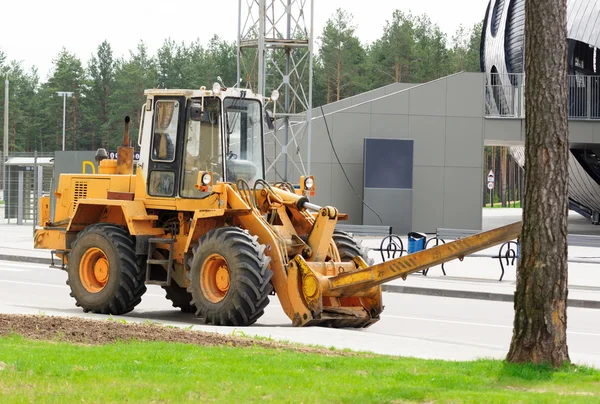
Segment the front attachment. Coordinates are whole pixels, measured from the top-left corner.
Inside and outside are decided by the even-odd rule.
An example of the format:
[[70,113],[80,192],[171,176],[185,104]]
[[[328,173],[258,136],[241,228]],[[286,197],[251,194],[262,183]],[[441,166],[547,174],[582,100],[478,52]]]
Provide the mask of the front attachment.
[[[350,262],[307,262],[298,254],[288,265],[288,274],[290,293],[295,290],[302,296],[305,304],[309,309],[313,317],[293,318],[294,326],[324,326],[338,328],[351,327],[358,328],[367,327],[379,320],[379,315],[382,310],[382,294],[380,286],[370,288],[352,295],[340,297],[323,294],[323,290],[328,290],[329,277],[348,272],[352,272],[368,267],[365,262],[359,255]],[[355,283],[361,281],[356,278]]]

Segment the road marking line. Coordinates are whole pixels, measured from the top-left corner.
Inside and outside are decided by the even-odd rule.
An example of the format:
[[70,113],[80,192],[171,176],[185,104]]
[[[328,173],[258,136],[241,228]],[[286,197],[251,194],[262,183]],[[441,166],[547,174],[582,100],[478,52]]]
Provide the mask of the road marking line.
[[450,320],[417,317],[403,316],[383,314],[382,313],[381,317],[388,317],[401,319],[421,321],[439,322],[444,323],[463,325],[472,325],[492,327],[501,328],[512,328],[512,326],[502,325],[483,323],[469,322]]
[[[24,285],[35,286],[48,287],[59,288],[63,288],[70,289],[69,286],[65,285],[48,284],[33,282],[18,281],[8,280],[0,280],[0,284],[4,284],[8,283]],[[151,297],[164,298],[164,295],[152,294],[143,294],[144,297]]]
[[[401,319],[421,321],[437,322],[444,323],[462,325],[483,326],[488,327],[501,328],[505,328],[512,329],[513,326],[483,323],[470,322],[450,320],[427,318],[414,317],[393,315],[381,315],[381,317],[388,317]],[[600,337],[600,334],[583,332],[575,331],[571,331],[567,330],[567,333],[571,335],[594,336]]]

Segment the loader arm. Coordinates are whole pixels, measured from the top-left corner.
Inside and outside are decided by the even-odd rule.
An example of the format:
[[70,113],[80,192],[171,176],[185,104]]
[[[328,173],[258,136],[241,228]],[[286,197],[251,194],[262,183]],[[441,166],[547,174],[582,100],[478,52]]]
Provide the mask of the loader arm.
[[[337,209],[330,207],[310,206],[318,212],[313,215],[305,211],[307,204],[300,196],[275,188],[268,187],[260,190],[254,195],[257,207],[250,214],[238,216],[239,223],[259,238],[260,243],[270,247],[266,252],[271,258],[272,282],[284,310],[295,326],[366,327],[379,320],[383,305],[380,285],[421,270],[463,257],[518,237],[523,226],[520,222],[458,240],[387,262],[369,267],[361,255],[357,255],[348,262],[340,262],[337,247],[331,244],[333,229],[337,220]],[[301,249],[285,248],[283,241],[295,233],[305,238],[307,244]],[[232,208],[243,203],[241,195],[230,186],[228,199]],[[266,222],[261,215],[275,208],[279,215],[279,224]]]
[[499,228],[473,235],[468,237],[444,244],[403,257],[352,272],[343,273],[333,277],[322,277],[320,281],[322,295],[340,297],[353,296],[361,292],[402,277],[403,278],[412,273],[456,259],[462,259],[466,256],[474,253],[519,237],[522,227],[522,222],[517,222]]

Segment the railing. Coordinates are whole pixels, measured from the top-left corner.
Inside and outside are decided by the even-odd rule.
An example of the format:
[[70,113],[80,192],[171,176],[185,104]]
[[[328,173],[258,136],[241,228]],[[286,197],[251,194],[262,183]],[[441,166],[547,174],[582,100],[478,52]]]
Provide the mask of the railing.
[[600,119],[600,76],[592,76],[576,75],[568,77],[569,89],[569,118],[580,119]]
[[[31,164],[27,163],[20,165],[6,165],[6,179],[2,178],[2,174],[4,171],[4,163],[0,157],[0,223],[11,223],[22,224],[29,223],[33,225],[37,222],[37,210],[39,195],[50,193],[52,177],[52,167],[35,166],[35,163]],[[15,153],[11,152],[9,156],[9,160],[15,157],[27,157],[34,162],[34,153]],[[54,153],[38,154],[38,158],[43,157],[51,157]]]
[[[524,89],[525,79],[524,74],[493,74],[489,77],[486,76],[485,109],[486,117],[520,118],[524,118],[525,112],[525,93]],[[568,109],[569,119],[576,119],[591,120],[600,119],[600,76],[575,74],[568,76]]]
[[523,118],[525,113],[524,102],[524,74],[491,74],[489,78],[486,74],[485,107],[485,116],[492,117]]

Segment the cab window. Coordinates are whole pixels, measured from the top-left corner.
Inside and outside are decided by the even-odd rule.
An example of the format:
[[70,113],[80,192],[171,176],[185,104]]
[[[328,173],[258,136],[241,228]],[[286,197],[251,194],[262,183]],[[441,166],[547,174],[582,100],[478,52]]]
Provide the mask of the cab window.
[[174,100],[156,101],[155,112],[154,131],[152,145],[152,160],[156,162],[173,162],[175,159],[175,147],[177,143],[177,131],[179,112],[179,102]]

